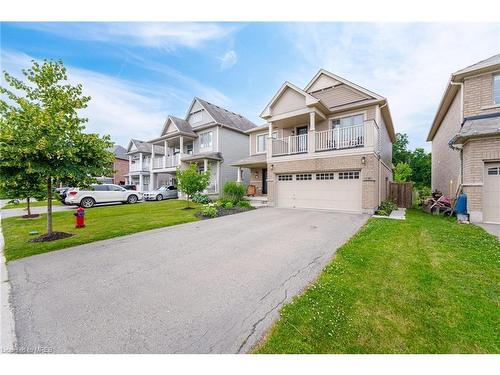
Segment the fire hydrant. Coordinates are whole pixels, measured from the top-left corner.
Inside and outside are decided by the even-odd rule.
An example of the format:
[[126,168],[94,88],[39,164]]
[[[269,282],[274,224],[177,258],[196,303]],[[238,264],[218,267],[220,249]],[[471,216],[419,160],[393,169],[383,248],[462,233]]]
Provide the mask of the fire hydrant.
[[76,223],[75,228],[81,228],[85,227],[84,219],[85,213],[85,212],[84,208],[80,207],[79,207],[74,214],[74,215],[76,218]]

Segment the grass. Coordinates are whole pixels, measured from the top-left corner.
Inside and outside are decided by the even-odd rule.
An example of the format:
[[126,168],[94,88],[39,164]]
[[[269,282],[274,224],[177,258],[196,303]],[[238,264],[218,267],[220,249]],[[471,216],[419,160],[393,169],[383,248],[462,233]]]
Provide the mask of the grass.
[[[17,204],[13,203],[10,203],[4,206],[2,209],[27,208],[27,203],[25,202],[21,202]],[[48,205],[46,200],[43,201],[35,201],[31,202],[30,206],[33,207],[39,207]],[[61,205],[60,201],[58,200],[53,199],[52,204],[55,205]]]
[[5,256],[8,261],[77,245],[152,229],[174,225],[199,220],[194,216],[199,210],[199,205],[191,203],[197,209],[187,210],[182,209],[187,206],[185,201],[175,200],[168,200],[159,202],[148,202],[131,205],[117,205],[87,209],[85,218],[86,228],[75,229],[75,218],[72,211],[53,213],[53,226],[55,231],[74,233],[72,237],[51,242],[33,243],[27,242],[34,237],[29,235],[30,231],[38,231],[40,235],[46,231],[46,214],[36,219],[24,219],[17,217],[9,218],[2,220],[3,230],[5,238]]
[[280,318],[254,352],[259,353],[500,353],[500,314],[499,303],[500,267],[500,242],[477,226],[456,224],[454,219],[429,215],[417,210],[408,210],[406,221],[372,219],[347,243],[339,249],[335,257],[312,286],[282,309]]

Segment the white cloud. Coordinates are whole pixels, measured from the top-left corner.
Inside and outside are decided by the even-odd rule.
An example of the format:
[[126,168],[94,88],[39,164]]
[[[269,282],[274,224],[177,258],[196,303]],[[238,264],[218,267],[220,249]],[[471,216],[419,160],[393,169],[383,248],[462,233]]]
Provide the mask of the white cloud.
[[235,65],[237,63],[238,59],[237,53],[233,50],[230,50],[225,53],[221,58],[219,58],[221,62],[220,67],[221,71],[229,69]]
[[[81,116],[88,117],[89,121],[86,125],[87,131],[110,135],[113,141],[126,146],[130,138],[136,138],[146,140],[159,136],[164,120],[169,113],[180,114],[191,98],[187,93],[176,88],[163,85],[142,84],[135,82],[119,79],[91,71],[69,66],[68,71],[68,77],[71,83],[81,83],[84,88],[84,94],[92,97],[87,109],[81,112]],[[2,69],[6,70],[19,77],[21,69],[31,66],[31,57],[22,53],[2,50]]]
[[166,23],[124,23],[117,22],[113,23],[26,23],[16,24],[17,26],[54,34],[64,38],[88,41],[111,42],[130,46],[131,45],[150,47],[172,50],[180,46],[195,48],[207,42],[225,38],[234,32],[237,28],[226,24],[174,22]]
[[500,26],[496,24],[360,24],[294,24],[286,26],[285,32],[296,49],[306,59],[302,69],[293,75],[298,84],[304,85],[320,67],[324,68],[342,76],[388,98],[396,131],[409,133],[412,147],[430,147],[425,142],[426,136],[447,82],[451,73],[497,53],[500,49]]

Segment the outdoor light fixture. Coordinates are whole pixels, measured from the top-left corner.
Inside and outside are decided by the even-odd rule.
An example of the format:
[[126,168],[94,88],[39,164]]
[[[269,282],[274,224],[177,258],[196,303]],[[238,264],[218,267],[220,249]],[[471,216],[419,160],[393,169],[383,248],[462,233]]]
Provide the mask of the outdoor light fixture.
[[364,155],[361,159],[361,164],[365,165],[364,164],[366,163],[366,159]]
[[271,171],[272,169],[273,171],[274,166],[272,163],[270,166]]
[[257,172],[255,172],[255,179],[258,179],[259,175],[259,173]]

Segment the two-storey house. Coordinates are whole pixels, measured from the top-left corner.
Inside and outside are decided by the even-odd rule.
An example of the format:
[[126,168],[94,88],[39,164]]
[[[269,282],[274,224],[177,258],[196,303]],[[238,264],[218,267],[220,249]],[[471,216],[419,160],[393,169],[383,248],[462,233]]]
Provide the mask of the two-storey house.
[[468,196],[468,210],[471,222],[483,222],[500,223],[500,53],[487,59],[453,73],[450,78],[429,132],[427,140],[432,142],[432,188],[452,197],[462,190]]
[[[164,184],[176,184],[175,174],[178,168],[192,163],[197,164],[200,171],[210,171],[210,183],[206,193],[213,196],[220,195],[225,182],[235,180],[238,169],[230,164],[248,155],[248,140],[249,136],[246,131],[256,127],[251,121],[240,115],[196,97],[192,101],[184,118],[168,116],[163,126],[160,136],[143,144],[148,151],[137,153],[133,149],[129,149],[129,155],[137,155],[137,172],[132,164],[130,175],[142,177],[144,190],[152,190]],[[240,176],[248,183],[248,174]]]
[[325,70],[320,70],[303,90],[286,81],[260,115],[267,123],[247,131],[250,136],[249,150],[250,156],[235,163],[240,168],[250,169],[250,184],[255,186],[258,195],[267,195],[269,205],[280,207],[326,209],[353,212],[373,212],[381,201],[387,198],[388,182],[392,180],[392,145],[395,135],[387,100],[379,95]]

